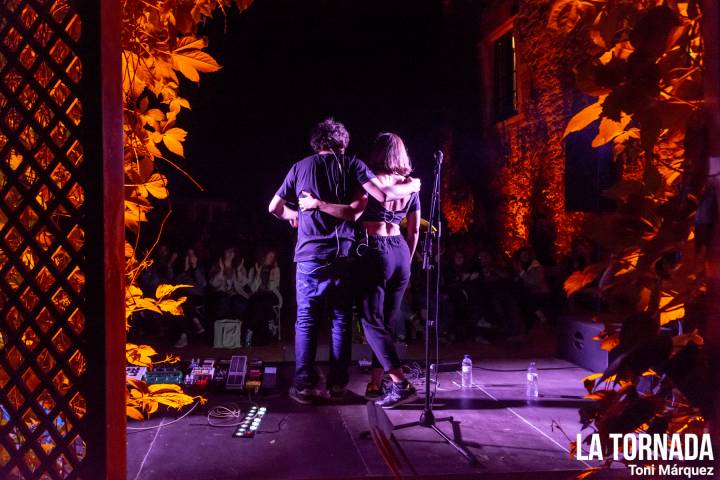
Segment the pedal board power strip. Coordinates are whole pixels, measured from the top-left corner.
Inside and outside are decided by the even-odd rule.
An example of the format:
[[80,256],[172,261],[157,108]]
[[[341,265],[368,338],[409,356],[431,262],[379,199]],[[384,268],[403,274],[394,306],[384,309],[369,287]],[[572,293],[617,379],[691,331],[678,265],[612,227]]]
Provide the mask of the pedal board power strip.
[[233,434],[234,437],[239,438],[244,438],[249,439],[254,438],[267,411],[266,407],[261,407],[253,406],[247,413],[242,421]]

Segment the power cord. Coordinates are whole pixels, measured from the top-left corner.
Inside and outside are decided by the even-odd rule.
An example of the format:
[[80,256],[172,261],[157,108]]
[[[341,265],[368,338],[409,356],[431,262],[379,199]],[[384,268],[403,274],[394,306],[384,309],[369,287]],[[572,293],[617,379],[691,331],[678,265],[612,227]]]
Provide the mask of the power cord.
[[281,432],[283,428],[283,425],[287,425],[288,415],[286,415],[279,421],[277,426],[276,429],[272,430],[259,430],[258,429],[257,434],[273,434]]
[[[526,372],[528,369],[496,369],[485,367],[477,367],[473,366],[473,369],[495,372]],[[538,371],[544,371],[563,370],[582,369],[582,367],[574,366],[569,367],[553,367],[537,368]]]
[[208,411],[207,418],[207,423],[212,427],[232,427],[240,425],[244,417],[243,412],[237,404],[232,403],[227,405],[219,405],[212,408]]

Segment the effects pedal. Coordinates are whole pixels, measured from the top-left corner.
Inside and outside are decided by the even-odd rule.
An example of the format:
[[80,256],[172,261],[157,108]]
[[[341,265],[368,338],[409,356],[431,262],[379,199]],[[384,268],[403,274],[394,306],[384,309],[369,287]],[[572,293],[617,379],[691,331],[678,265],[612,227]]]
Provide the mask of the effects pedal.
[[248,370],[245,382],[245,389],[248,391],[252,391],[257,392],[260,388],[262,384],[263,370],[263,362],[260,360],[254,360],[249,363]]
[[136,366],[126,366],[126,378],[135,380],[142,381],[144,376],[147,371],[147,368],[143,366]]
[[167,366],[165,367],[157,367],[146,372],[143,379],[148,384],[172,384],[181,385],[183,382],[183,373],[175,367]]
[[275,391],[277,387],[277,367],[273,367],[267,366],[264,370],[262,377],[262,382],[261,391],[269,393]]
[[228,371],[225,385],[227,390],[242,390],[245,386],[245,380],[247,368],[247,356],[232,356],[230,362],[229,370]]

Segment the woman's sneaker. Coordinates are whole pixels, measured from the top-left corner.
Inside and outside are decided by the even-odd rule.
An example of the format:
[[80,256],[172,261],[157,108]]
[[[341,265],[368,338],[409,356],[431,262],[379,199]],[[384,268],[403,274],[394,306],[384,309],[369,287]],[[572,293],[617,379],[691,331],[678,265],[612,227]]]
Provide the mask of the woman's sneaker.
[[417,399],[417,392],[413,385],[407,382],[405,386],[403,387],[393,382],[389,390],[386,395],[374,403],[384,409],[390,409],[400,405],[412,402]]
[[293,385],[289,390],[288,394],[291,399],[300,404],[305,405],[309,405],[313,404],[316,398],[316,394],[315,390],[307,388],[302,389],[298,389]]
[[384,389],[382,384],[379,386],[371,382],[367,384],[365,393],[364,398],[370,401],[376,400],[380,398],[385,394]]

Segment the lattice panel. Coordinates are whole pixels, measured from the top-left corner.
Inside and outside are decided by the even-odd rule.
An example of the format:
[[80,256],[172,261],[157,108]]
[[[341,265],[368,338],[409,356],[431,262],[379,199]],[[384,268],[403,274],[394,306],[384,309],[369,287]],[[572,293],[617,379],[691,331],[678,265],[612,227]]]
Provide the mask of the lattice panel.
[[81,340],[86,321],[82,309],[85,284],[83,257],[84,232],[81,223],[84,197],[79,168],[83,161],[83,147],[78,141],[83,109],[77,96],[83,67],[76,52],[81,33],[81,21],[69,0],[3,0],[0,4],[0,309],[2,313],[0,336],[0,478],[78,479],[77,468],[86,456],[86,445],[82,435],[86,409],[85,400],[77,385],[87,369]]

